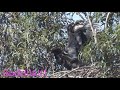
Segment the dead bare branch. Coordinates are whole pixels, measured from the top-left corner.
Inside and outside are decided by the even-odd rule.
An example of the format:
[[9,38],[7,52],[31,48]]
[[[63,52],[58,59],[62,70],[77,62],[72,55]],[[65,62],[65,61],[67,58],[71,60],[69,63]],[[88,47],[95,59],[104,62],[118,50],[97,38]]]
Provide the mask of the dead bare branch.
[[96,45],[97,41],[96,34],[96,29],[94,29],[92,23],[90,19],[90,17],[87,12],[87,17],[92,31],[95,43]]
[[110,12],[108,12],[106,17],[105,26],[105,30],[107,27],[107,25],[110,14]]

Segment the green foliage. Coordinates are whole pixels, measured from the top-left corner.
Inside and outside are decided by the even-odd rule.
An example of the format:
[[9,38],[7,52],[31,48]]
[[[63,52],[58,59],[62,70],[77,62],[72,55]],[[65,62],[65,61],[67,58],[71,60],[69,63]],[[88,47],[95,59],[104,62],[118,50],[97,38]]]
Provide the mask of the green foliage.
[[[19,68],[26,69],[24,68],[30,69],[28,68],[41,69],[47,69],[52,68],[53,58],[53,57],[48,55],[52,47],[59,47],[63,48],[66,46],[67,36],[65,36],[66,32],[65,32],[60,29],[64,29],[67,24],[73,22],[72,17],[75,14],[80,15],[81,18],[86,18],[86,19],[83,20],[87,20],[87,19],[86,12],[35,12],[0,12],[0,62],[1,60],[0,67],[0,71],[1,71],[7,68],[12,68],[10,69],[15,70]],[[119,77],[119,76],[115,74],[118,73],[119,66],[120,62],[120,36],[119,13],[115,13],[111,12],[107,22],[108,22],[107,28],[105,28],[99,32],[98,32],[96,37],[97,39],[97,44],[95,44],[93,39],[84,46],[81,49],[81,51],[79,57],[84,62],[88,64],[92,64],[93,63],[98,62],[98,66],[102,67],[105,70],[107,77],[112,77],[112,75],[115,77]],[[105,27],[106,19],[108,12],[88,12],[90,17],[91,17],[92,23],[98,23],[104,25],[101,27]],[[67,16],[69,15],[70,17]],[[109,70],[107,69],[110,68]]]
[[[120,37],[119,39],[120,35],[119,37],[120,30],[119,30],[120,28],[118,28],[119,26],[120,25],[116,26],[116,30],[114,31],[112,31],[114,32],[110,34],[106,34],[105,32],[98,33],[97,35],[97,39],[98,41],[96,46],[92,40],[88,45],[87,44],[84,48],[82,52],[82,56],[84,63],[86,60],[88,64],[89,63],[99,62],[102,63],[98,65],[104,69],[109,68],[110,68],[111,73],[118,73],[119,68],[118,67],[120,64],[120,60],[119,62],[120,58]],[[116,76],[109,76],[112,77],[118,77],[118,75]],[[116,72],[114,71],[115,68]],[[102,64],[103,62],[103,66]],[[117,67],[117,71],[116,69]],[[114,66],[114,69],[113,68]]]

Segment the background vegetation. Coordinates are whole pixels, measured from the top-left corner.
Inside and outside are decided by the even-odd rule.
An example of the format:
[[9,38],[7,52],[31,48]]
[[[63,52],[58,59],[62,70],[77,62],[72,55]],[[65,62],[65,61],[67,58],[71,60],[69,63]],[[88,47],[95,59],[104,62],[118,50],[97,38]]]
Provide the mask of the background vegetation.
[[20,68],[23,69],[36,69],[34,70],[42,69],[46,69],[50,75],[53,71],[56,72],[56,68],[54,64],[55,61],[53,56],[50,53],[51,48],[55,47],[59,47],[63,48],[66,46],[67,42],[67,33],[66,28],[69,23],[74,22],[73,17],[74,14],[78,15],[82,18],[81,19],[89,23],[91,22],[91,26],[93,25],[98,29],[93,29],[94,36],[90,43],[89,43],[84,47],[82,49],[78,57],[83,61],[85,65],[93,65],[101,67],[103,69],[104,73],[103,77],[120,77],[120,46],[120,13],[118,12],[0,12],[0,72],[1,72],[5,69],[9,69],[14,71]]

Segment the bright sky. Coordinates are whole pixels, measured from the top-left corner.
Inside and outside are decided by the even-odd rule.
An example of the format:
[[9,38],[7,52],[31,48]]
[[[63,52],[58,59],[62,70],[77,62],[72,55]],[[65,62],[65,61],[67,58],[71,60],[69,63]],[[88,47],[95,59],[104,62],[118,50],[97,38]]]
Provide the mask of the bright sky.
[[[74,14],[72,18],[74,21],[81,20],[82,20],[80,16],[75,14]],[[100,25],[99,29],[100,28],[102,30],[105,28],[102,26],[101,25],[101,23],[97,24]],[[84,18],[84,15],[83,16]],[[71,17],[70,16],[70,18],[71,18]]]
[[81,19],[80,16],[79,16],[75,14],[74,14],[73,18],[76,22],[76,20],[80,20]]
[[[76,12],[73,16],[72,18],[71,15],[69,15],[67,16],[71,18],[75,21],[80,20],[81,19],[79,15],[76,15]],[[68,13],[70,13],[69,11]],[[71,12],[71,14],[72,14],[72,13]]]

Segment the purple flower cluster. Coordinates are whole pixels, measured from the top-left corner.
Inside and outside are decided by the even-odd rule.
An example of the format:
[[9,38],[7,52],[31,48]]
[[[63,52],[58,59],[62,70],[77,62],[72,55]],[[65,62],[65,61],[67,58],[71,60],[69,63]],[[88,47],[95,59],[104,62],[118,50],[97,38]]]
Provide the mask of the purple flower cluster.
[[17,69],[19,70],[15,71],[14,72],[7,69],[5,69],[4,71],[3,69],[2,76],[7,77],[45,77],[46,75],[46,70],[37,70],[39,71],[33,70],[23,70]]

